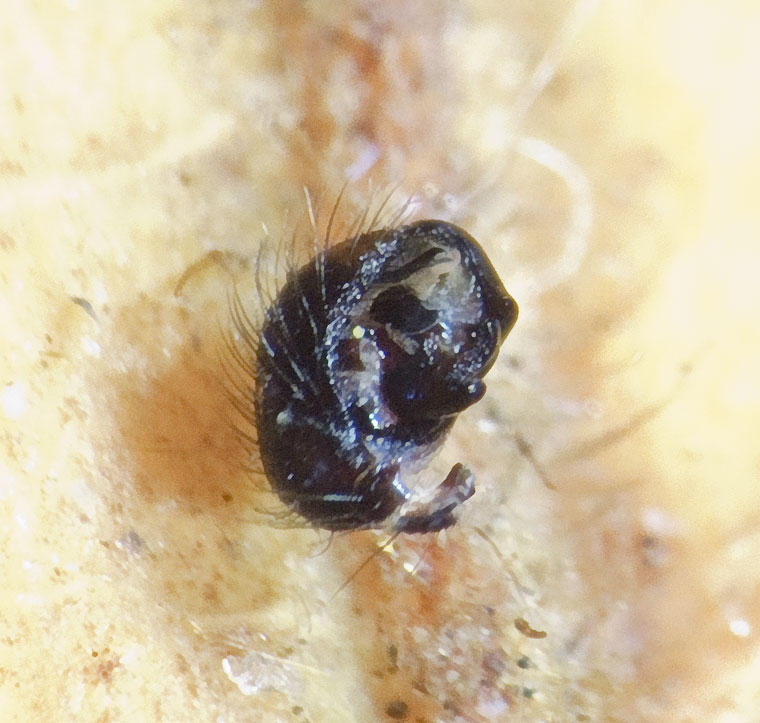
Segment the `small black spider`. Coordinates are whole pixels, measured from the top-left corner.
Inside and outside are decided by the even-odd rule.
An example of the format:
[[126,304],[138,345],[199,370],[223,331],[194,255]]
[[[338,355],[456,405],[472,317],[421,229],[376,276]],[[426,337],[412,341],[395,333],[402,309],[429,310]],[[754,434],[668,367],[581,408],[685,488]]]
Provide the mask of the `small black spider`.
[[372,230],[318,252],[308,263],[292,271],[267,309],[261,329],[254,337],[242,311],[233,307],[234,324],[256,358],[245,367],[255,370],[252,398],[261,464],[274,492],[293,511],[318,528],[341,530],[389,526],[394,532],[421,533],[438,531],[455,524],[454,509],[474,493],[474,477],[463,464],[455,464],[427,504],[405,511],[401,509],[411,497],[404,476],[419,471],[453,425],[459,412],[481,399],[485,391],[484,377],[497,358],[498,350],[517,319],[518,309],[479,244],[464,231],[444,221],[426,220],[395,228]]

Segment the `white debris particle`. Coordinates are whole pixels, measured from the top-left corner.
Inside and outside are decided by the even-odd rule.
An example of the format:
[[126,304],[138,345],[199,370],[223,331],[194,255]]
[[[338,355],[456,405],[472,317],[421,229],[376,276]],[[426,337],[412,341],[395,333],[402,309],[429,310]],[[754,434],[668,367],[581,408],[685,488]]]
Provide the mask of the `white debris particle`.
[[223,659],[222,668],[230,680],[235,683],[242,693],[249,696],[268,690],[277,691],[296,698],[303,688],[303,681],[300,674],[294,669],[294,665],[287,661],[265,653],[253,651],[241,657],[230,655]]
[[19,419],[27,410],[29,405],[26,394],[26,388],[24,384],[20,383],[10,383],[5,386],[0,394],[0,404],[5,415],[11,419]]
[[89,336],[84,336],[82,340],[82,344],[85,351],[88,354],[95,357],[100,357],[101,353],[101,347],[98,342]]
[[739,618],[730,621],[729,627],[732,633],[736,636],[742,638],[748,637],[751,631],[751,626],[747,620]]
[[499,428],[497,424],[493,420],[484,418],[478,421],[478,429],[482,434],[491,435],[495,434]]
[[476,712],[488,720],[498,720],[502,718],[509,708],[508,704],[503,698],[495,696],[488,696],[482,695],[476,707]]
[[27,516],[21,511],[17,510],[14,515],[14,520],[16,524],[22,531],[27,532],[29,531],[29,522]]

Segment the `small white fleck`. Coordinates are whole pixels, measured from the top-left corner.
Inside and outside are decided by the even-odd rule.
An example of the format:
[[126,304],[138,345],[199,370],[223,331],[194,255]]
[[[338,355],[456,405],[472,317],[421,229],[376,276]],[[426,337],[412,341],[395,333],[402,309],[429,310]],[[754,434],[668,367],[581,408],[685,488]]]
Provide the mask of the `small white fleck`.
[[120,664],[128,668],[135,664],[143,657],[144,649],[142,646],[134,644],[120,654],[119,659]]
[[96,357],[100,357],[101,353],[101,348],[97,341],[95,341],[91,336],[85,336],[82,340],[82,345],[86,353],[92,356]]
[[392,484],[396,491],[402,495],[404,499],[409,499],[411,493],[406,487],[400,479],[397,473],[392,480]]
[[23,512],[17,511],[14,515],[14,520],[19,528],[25,532],[29,531],[29,524],[28,520],[26,516]]
[[93,283],[93,296],[96,300],[98,306],[103,306],[109,302],[109,295],[107,290],[104,284],[100,281]]
[[36,468],[38,459],[38,453],[37,448],[32,446],[33,447],[29,447],[26,461],[24,464],[24,471],[28,472],[32,472]]
[[[375,412],[369,415],[370,422],[373,429],[378,430],[383,428],[383,422],[377,419]],[[369,440],[371,439],[371,435],[367,435],[367,439]]]
[[483,696],[479,701],[476,707],[476,712],[486,719],[495,720],[500,719],[507,711],[509,707],[507,702],[501,698],[496,696],[488,697]]
[[39,595],[33,595],[21,593],[16,597],[17,602],[21,605],[36,606],[40,606],[46,603],[44,597]]
[[291,695],[296,698],[302,691],[304,684],[298,664],[263,652],[250,651],[245,655],[240,657],[231,655],[222,660],[222,668],[230,680],[235,683],[244,695],[254,695],[267,690],[277,691],[285,695]]
[[358,157],[354,162],[346,171],[346,176],[353,181],[357,180],[363,176],[374,165],[381,154],[380,147],[373,143],[365,143],[361,147]]
[[26,395],[26,387],[21,383],[11,383],[6,385],[0,394],[0,402],[2,405],[3,411],[8,418],[13,419],[19,419],[27,410],[29,405]]
[[17,485],[17,480],[14,474],[9,471],[8,469],[3,467],[4,468],[0,468],[0,500],[4,500],[13,495]]
[[483,434],[487,435],[491,435],[495,434],[498,430],[498,426],[493,420],[489,419],[480,419],[477,424],[479,431]]
[[419,626],[414,626],[411,631],[413,639],[415,643],[419,644],[429,641],[430,634],[426,628]]
[[641,516],[641,522],[647,533],[657,536],[670,536],[675,535],[678,531],[678,526],[675,520],[668,516],[666,512],[662,509],[657,507],[648,507],[643,509]]
[[729,627],[732,633],[736,636],[742,638],[748,637],[751,631],[751,626],[747,620],[739,618],[730,621]]

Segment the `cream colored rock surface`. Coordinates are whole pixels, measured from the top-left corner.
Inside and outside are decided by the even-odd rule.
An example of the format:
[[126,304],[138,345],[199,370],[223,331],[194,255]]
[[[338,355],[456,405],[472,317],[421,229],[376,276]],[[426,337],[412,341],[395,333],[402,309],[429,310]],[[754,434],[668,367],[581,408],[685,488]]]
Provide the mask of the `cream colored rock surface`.
[[[758,425],[760,421],[757,169],[760,165],[760,103],[756,87],[758,6],[750,2],[328,3],[2,2],[0,24],[0,717],[5,721],[751,721],[758,712]],[[368,531],[337,536],[279,526],[253,509],[268,502],[261,479],[244,472],[218,359],[219,324],[225,326],[230,275],[246,279],[243,261],[289,234],[304,214],[303,185],[327,207],[347,179],[350,210],[397,183],[417,200],[416,216],[442,217],[463,225],[484,245],[522,312],[488,381],[488,397],[463,415],[427,477],[434,482],[458,459],[470,464],[479,482],[458,527],[436,538],[399,539],[333,596],[382,538]],[[215,264],[209,251],[232,252]]]

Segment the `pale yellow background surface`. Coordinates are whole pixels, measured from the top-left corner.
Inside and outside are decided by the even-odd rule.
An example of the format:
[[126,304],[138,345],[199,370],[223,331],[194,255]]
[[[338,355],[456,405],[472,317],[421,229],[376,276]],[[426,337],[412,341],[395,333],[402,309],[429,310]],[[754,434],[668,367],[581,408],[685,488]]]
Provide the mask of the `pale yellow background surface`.
[[[757,91],[759,6],[753,2],[348,3],[0,2],[0,718],[4,721],[754,721],[760,709],[758,443],[760,428],[759,240],[760,96]],[[241,468],[217,357],[218,323],[227,320],[228,274],[219,266],[201,264],[176,297],[177,280],[211,250],[252,258],[269,231],[269,244],[290,233],[304,212],[303,185],[328,205],[348,178],[348,209],[393,183],[418,199],[417,215],[453,219],[479,239],[522,309],[520,319],[488,381],[488,397],[463,416],[430,473],[433,480],[461,459],[477,473],[478,492],[465,506],[459,526],[434,540],[400,539],[334,598],[333,594],[382,539],[367,531],[329,539],[308,529],[278,529],[252,512],[257,485]]]

